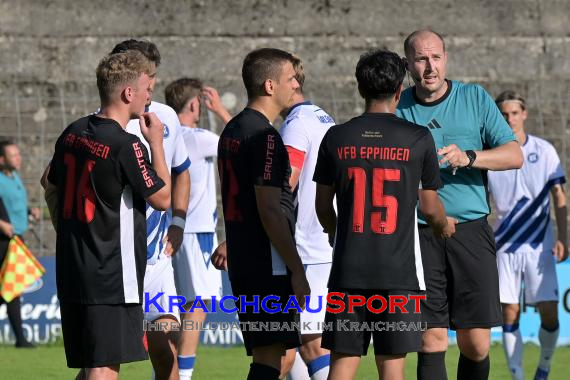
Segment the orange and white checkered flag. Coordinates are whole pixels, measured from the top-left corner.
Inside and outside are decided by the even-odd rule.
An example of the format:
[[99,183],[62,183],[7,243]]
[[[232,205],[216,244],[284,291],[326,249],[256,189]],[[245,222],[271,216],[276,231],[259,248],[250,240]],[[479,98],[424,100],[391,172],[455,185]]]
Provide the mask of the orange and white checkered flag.
[[16,236],[10,240],[7,253],[0,271],[0,295],[7,303],[20,295],[28,287],[41,277],[45,273],[45,269],[37,259],[33,255],[21,239]]

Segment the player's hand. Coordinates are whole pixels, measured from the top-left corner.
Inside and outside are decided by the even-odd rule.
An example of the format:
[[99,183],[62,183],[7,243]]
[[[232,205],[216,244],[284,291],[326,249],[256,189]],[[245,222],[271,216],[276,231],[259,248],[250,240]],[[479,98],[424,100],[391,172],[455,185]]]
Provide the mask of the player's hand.
[[567,259],[569,254],[567,246],[559,240],[557,240],[554,247],[553,248],[553,254],[556,258],[557,262],[560,263],[566,260]]
[[9,223],[5,221],[1,220],[0,221],[0,233],[10,238],[14,235],[14,233],[13,226]]
[[440,166],[447,164],[451,169],[455,169],[465,167],[469,164],[470,160],[466,153],[462,151],[456,144],[451,144],[438,150],[437,154],[444,157],[439,161]]
[[173,256],[177,252],[181,245],[183,240],[184,230],[179,227],[174,225],[170,225],[164,238],[163,241],[165,244],[165,254],[168,256]]
[[441,232],[441,237],[444,238],[450,238],[456,231],[456,224],[458,224],[458,220],[455,218],[447,216],[447,225],[443,229]]
[[228,122],[231,117],[228,112],[223,105],[219,94],[215,88],[206,86],[202,88],[202,92],[204,103],[207,109],[213,112],[221,118],[224,122]]
[[150,145],[154,144],[158,144],[162,145],[163,138],[164,134],[164,127],[162,123],[158,118],[155,113],[147,112],[142,114],[139,118],[139,123],[142,135],[147,140]]
[[291,281],[292,289],[295,295],[297,301],[302,310],[305,310],[306,304],[306,296],[310,296],[311,290],[304,271],[298,271],[292,273],[291,277]]
[[210,259],[212,264],[213,264],[216,269],[226,271],[228,270],[227,265],[227,250],[226,241],[222,241],[214,251]]

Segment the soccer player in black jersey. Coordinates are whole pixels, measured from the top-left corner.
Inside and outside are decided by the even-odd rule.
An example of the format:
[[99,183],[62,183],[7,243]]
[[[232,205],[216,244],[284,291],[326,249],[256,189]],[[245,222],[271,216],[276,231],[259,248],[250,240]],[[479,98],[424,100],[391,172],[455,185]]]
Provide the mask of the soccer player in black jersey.
[[[150,82],[151,66],[147,58],[139,52],[130,51],[104,57],[96,68],[97,83],[101,100],[100,112],[80,119],[69,125],[57,140],[49,172],[46,193],[51,215],[57,219],[56,272],[58,296],[61,308],[62,326],[67,363],[69,368],[82,368],[78,378],[117,379],[121,363],[147,359],[142,340],[143,336],[142,316],[143,283],[146,261],[146,233],[145,200],[155,208],[164,210],[170,206],[170,178],[165,161],[162,143],[163,125],[154,114],[143,112],[150,95]],[[148,140],[153,161],[151,166],[146,148],[139,138],[123,130],[131,118],[138,118],[143,135]]]
[[[334,246],[333,262],[328,286],[331,292],[342,292],[345,302],[350,295],[368,298],[374,296],[418,296],[425,288],[418,238],[416,215],[417,203],[438,236],[447,237],[453,233],[453,226],[447,224],[444,208],[436,191],[442,186],[433,138],[427,129],[396,117],[394,113],[400,97],[405,70],[403,62],[395,53],[380,50],[364,54],[357,63],[356,72],[359,92],[365,100],[367,112],[343,124],[331,127],[321,143],[314,179],[317,184],[316,209],[320,221]],[[347,307],[340,313],[327,312],[325,321],[333,323],[332,329],[323,331],[323,347],[330,349],[332,353],[329,379],[349,379],[355,376],[361,355],[366,354],[372,333],[379,374],[385,379],[403,379],[405,353],[418,351],[421,346],[421,331],[383,331],[380,327],[372,331],[345,331],[337,323],[356,322],[358,329],[372,323],[379,327],[396,322],[420,323],[420,314],[414,313],[414,301],[409,300],[403,311],[397,308],[376,313],[365,306],[355,307],[353,312],[349,312]],[[337,195],[338,219],[333,206],[333,199]],[[381,301],[373,301],[371,306],[379,310]]]
[[[311,292],[293,238],[294,230],[293,199],[288,181],[291,171],[287,152],[279,134],[270,124],[280,113],[292,105],[294,91],[299,85],[295,78],[292,55],[282,50],[266,48],[250,52],[245,58],[242,69],[242,76],[248,96],[248,106],[228,123],[221,135],[218,147],[218,159],[227,243],[228,270],[233,292],[236,297],[243,296],[250,302],[256,294],[260,299],[273,294],[280,298],[279,302],[283,308],[291,295],[295,295],[301,307],[305,307],[305,296]],[[281,359],[286,349],[300,346],[299,331],[244,331],[243,335],[247,353],[253,357],[248,379],[278,379],[281,367]],[[247,305],[245,311],[238,314],[241,322],[268,322],[291,323],[298,319],[298,315],[279,312],[271,314],[261,309],[259,313],[253,312],[252,307]]]

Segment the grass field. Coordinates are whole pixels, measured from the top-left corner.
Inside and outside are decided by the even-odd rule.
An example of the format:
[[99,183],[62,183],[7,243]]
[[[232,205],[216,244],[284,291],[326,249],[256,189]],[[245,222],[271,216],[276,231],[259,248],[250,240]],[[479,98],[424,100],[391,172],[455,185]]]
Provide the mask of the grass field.
[[[1,374],[0,378],[17,380],[38,379],[73,379],[77,371],[68,369],[65,364],[65,357],[63,347],[60,343],[48,346],[42,346],[35,349],[27,350],[16,349],[10,346],[0,346],[0,356]],[[245,355],[244,349],[240,347],[222,348],[200,347],[193,379],[219,380],[230,379],[246,379],[250,360]],[[560,347],[555,354],[550,379],[555,380],[570,379],[570,347]],[[510,375],[506,366],[501,345],[493,345],[491,352],[491,380],[510,380]],[[120,379],[151,379],[151,369],[149,361],[122,365]],[[539,347],[528,343],[525,347],[524,365],[527,378],[532,378],[538,358]],[[357,379],[376,379],[377,377],[373,356],[369,355],[362,360]],[[448,379],[456,379],[456,365],[459,353],[456,346],[451,346],[447,356]],[[406,379],[415,379],[416,354],[410,354],[407,360],[406,373]]]

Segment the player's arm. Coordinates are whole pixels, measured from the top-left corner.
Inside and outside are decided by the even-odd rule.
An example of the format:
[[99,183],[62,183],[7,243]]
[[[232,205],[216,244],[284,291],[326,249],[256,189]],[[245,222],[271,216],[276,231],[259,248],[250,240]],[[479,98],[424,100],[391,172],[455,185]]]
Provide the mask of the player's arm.
[[324,232],[328,234],[329,238],[329,244],[333,246],[335,236],[337,220],[337,216],[333,205],[335,192],[333,186],[317,183],[316,188],[315,208],[318,219],[324,230]]
[[169,256],[175,254],[182,244],[186,218],[191,186],[189,170],[185,169],[180,172],[174,171],[172,173],[172,214],[173,218],[172,223],[169,227],[165,237],[166,241],[165,254]]
[[256,203],[260,218],[264,228],[272,244],[280,255],[292,274],[291,279],[292,286],[299,304],[304,310],[305,296],[310,294],[310,289],[306,279],[302,262],[298,254],[295,243],[291,234],[285,232],[290,230],[288,222],[280,206],[281,189],[273,186],[259,186],[255,186]]
[[48,178],[50,172],[51,164],[50,162],[45,168],[40,180],[40,184],[44,190],[44,198],[48,207],[50,218],[55,229],[57,230],[57,204],[58,200],[57,191],[57,187],[50,182]]
[[139,118],[139,122],[142,134],[149,144],[152,158],[152,166],[160,179],[164,182],[164,186],[145,199],[150,206],[157,210],[165,210],[169,208],[171,204],[171,179],[165,159],[163,143],[164,129],[163,125],[154,113],[145,113]]
[[218,245],[218,246],[214,251],[210,259],[212,263],[216,269],[226,271],[228,270],[227,263],[227,245],[225,240]]
[[44,171],[40,179],[40,184],[45,191],[48,185],[48,177],[50,169],[50,164],[48,164],[44,170]]
[[297,187],[301,171],[303,167],[305,155],[305,152],[288,145],[286,147],[288,154],[291,167],[291,175],[289,179],[289,184],[292,190],[293,190]]
[[438,164],[438,159],[435,150],[435,143],[431,134],[429,132],[425,134],[425,138],[421,140],[422,145],[418,145],[418,150],[423,145],[424,150],[421,179],[420,183],[421,185],[418,191],[419,209],[433,230],[435,235],[441,237],[449,237],[455,233],[455,226],[457,219],[450,217],[446,217],[446,211],[438,195],[437,190],[443,186],[440,176],[440,172]]
[[224,122],[224,126],[231,120],[231,116],[222,103],[219,95],[216,89],[212,87],[205,86],[202,90],[202,93],[204,97],[204,102],[208,110],[213,112]]
[[45,198],[51,221],[57,233],[57,214],[58,200],[57,187],[51,183],[52,182],[47,181],[44,194],[44,198]]
[[427,222],[433,230],[436,236],[447,238],[452,236],[455,231],[454,223],[448,223],[444,207],[438,195],[436,190],[427,190],[421,189],[418,191],[419,205],[419,210],[424,216]]
[[564,189],[561,184],[557,184],[552,187],[551,192],[553,199],[558,235],[557,240],[553,249],[555,255],[558,262],[564,262],[568,257],[567,230],[567,203]]

